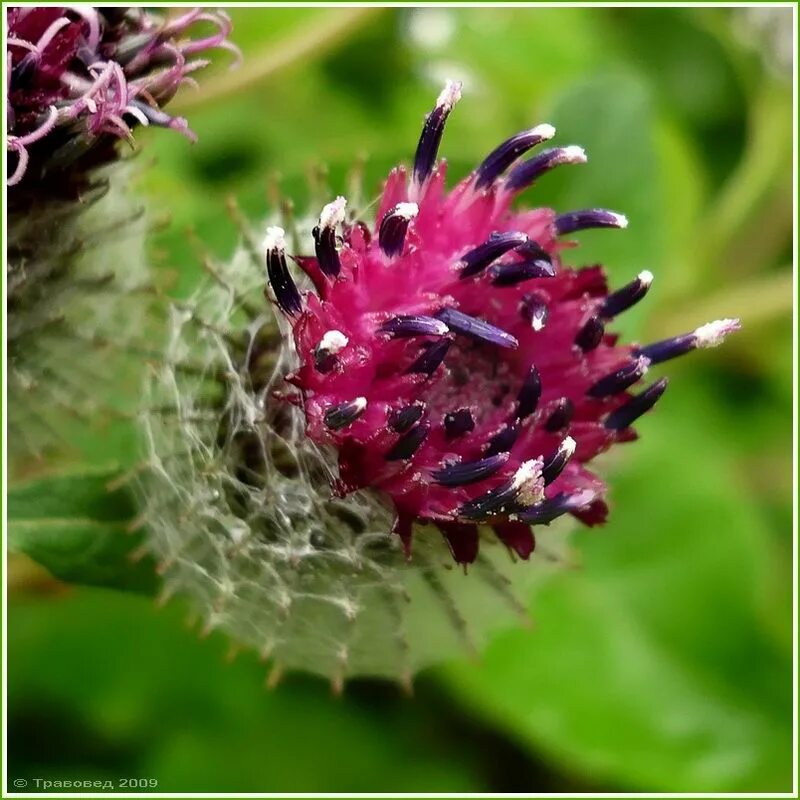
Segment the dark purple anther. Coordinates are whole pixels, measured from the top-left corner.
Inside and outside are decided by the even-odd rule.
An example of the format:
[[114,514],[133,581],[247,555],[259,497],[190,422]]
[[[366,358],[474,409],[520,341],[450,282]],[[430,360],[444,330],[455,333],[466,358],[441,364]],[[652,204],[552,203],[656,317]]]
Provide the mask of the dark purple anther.
[[457,333],[465,335],[477,340],[497,345],[502,347],[514,349],[518,347],[518,342],[516,338],[499,328],[478,318],[473,317],[451,308],[445,308],[437,313],[437,319],[441,320],[448,328]]
[[547,302],[540,294],[525,294],[520,305],[520,311],[524,319],[528,321],[534,331],[541,331],[545,326],[549,313]]
[[509,457],[508,453],[500,453],[477,461],[458,463],[446,466],[439,470],[433,472],[432,476],[435,482],[445,486],[453,487],[471,484],[484,480],[494,474],[507,462]]
[[587,395],[598,399],[611,396],[623,391],[633,385],[645,375],[651,362],[647,357],[639,356],[633,361],[612,373],[600,379],[587,390]]
[[396,257],[402,254],[406,234],[411,220],[417,216],[419,210],[417,204],[404,202],[398,204],[385,214],[379,228],[379,245],[382,251],[389,257]]
[[519,520],[526,523],[546,525],[566,513],[578,511],[586,507],[591,503],[595,496],[591,491],[585,490],[570,494],[562,492],[553,497],[536,504],[517,514]]
[[524,281],[535,278],[554,277],[555,269],[550,261],[540,260],[532,261],[523,261],[494,265],[489,272],[492,284],[500,287],[509,286],[514,286]]
[[267,231],[264,244],[266,251],[266,261],[268,277],[274,291],[277,303],[283,312],[289,316],[300,313],[302,309],[302,302],[300,294],[288,270],[285,254],[284,230],[278,227],[269,227]]
[[422,315],[401,315],[385,321],[378,329],[381,333],[385,333],[397,338],[407,338],[421,335],[442,336],[449,332],[448,326],[442,321],[436,318]]
[[571,421],[574,414],[574,405],[569,398],[564,397],[558,400],[544,423],[545,430],[552,433],[560,431],[566,428]]
[[612,211],[601,209],[587,209],[564,213],[556,217],[554,224],[558,235],[564,235],[575,231],[592,228],[626,228],[629,220],[623,215]]
[[515,421],[509,423],[499,432],[490,439],[487,447],[484,456],[487,457],[503,452],[507,452],[511,450],[519,435],[520,431],[520,425]]
[[574,454],[576,449],[576,442],[572,437],[567,436],[553,453],[549,457],[545,459],[542,469],[542,475],[545,485],[552,483],[561,473]]
[[422,373],[430,375],[433,374],[443,361],[452,343],[451,339],[444,339],[433,344],[429,347],[425,349],[421,356],[418,357],[406,371],[407,374]]
[[419,420],[424,412],[425,407],[424,403],[419,402],[391,413],[388,421],[389,427],[395,432],[400,434],[405,433]]
[[430,430],[430,425],[427,420],[423,420],[417,425],[401,436],[392,448],[384,456],[387,461],[406,460],[412,457],[427,437]]
[[541,460],[530,460],[521,464],[510,480],[463,505],[458,512],[459,517],[471,520],[480,520],[497,515],[507,516],[533,504],[543,496],[543,485],[541,473]]
[[516,160],[527,151],[541,143],[552,138],[555,133],[555,128],[548,124],[541,124],[529,130],[519,133],[505,141],[489,154],[475,171],[475,188],[479,189],[489,186]]
[[506,187],[513,192],[518,192],[528,187],[545,173],[559,165],[572,164],[586,164],[587,158],[584,150],[578,146],[568,146],[566,147],[549,149],[521,164],[514,168],[506,180]]
[[634,396],[608,416],[604,424],[607,429],[619,431],[628,427],[640,417],[654,406],[667,388],[668,382],[667,378],[662,378],[637,395]]
[[464,279],[479,274],[494,261],[510,250],[520,247],[529,241],[527,235],[521,232],[493,232],[485,242],[462,256],[460,262],[462,266],[460,271],[459,278]]
[[475,422],[472,414],[470,410],[466,408],[462,408],[450,413],[445,414],[443,421],[446,439],[450,440],[472,431],[475,427]]
[[740,328],[740,322],[735,319],[723,319],[703,325],[692,332],[660,341],[638,349],[636,354],[647,359],[652,363],[659,363],[685,354],[695,349],[702,348],[712,348],[720,345],[726,336]]
[[312,230],[315,246],[315,251],[320,270],[327,276],[333,278],[339,275],[341,267],[337,244],[336,228],[344,221],[346,200],[341,196],[324,207],[319,219],[319,225]]
[[446,121],[453,108],[460,98],[461,94],[461,83],[448,81],[444,89],[438,97],[435,108],[426,116],[422,132],[415,155],[412,177],[414,181],[418,186],[423,184],[433,171]]
[[575,338],[575,343],[583,352],[588,352],[597,348],[602,341],[605,331],[604,325],[601,319],[597,317],[591,317],[581,328]]
[[646,295],[653,280],[653,274],[646,270],[640,273],[635,280],[627,284],[612,294],[608,295],[599,310],[600,316],[606,319],[611,319],[634,305]]
[[518,395],[518,400],[517,417],[522,420],[535,412],[541,395],[541,379],[537,369],[532,365]]
[[324,422],[327,427],[333,430],[339,430],[349,426],[359,418],[364,412],[367,406],[367,400],[363,397],[358,397],[351,401],[347,401],[331,407],[326,410],[324,414]]

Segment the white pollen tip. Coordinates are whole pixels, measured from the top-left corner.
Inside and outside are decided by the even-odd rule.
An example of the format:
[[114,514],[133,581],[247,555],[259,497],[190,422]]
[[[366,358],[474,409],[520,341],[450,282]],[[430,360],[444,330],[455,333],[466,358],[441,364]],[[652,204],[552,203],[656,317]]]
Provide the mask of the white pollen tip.
[[513,475],[512,484],[517,493],[516,500],[524,506],[534,505],[544,499],[544,482],[542,474],[543,460],[540,458],[524,461]]
[[577,145],[571,145],[563,148],[562,151],[562,158],[567,163],[576,164],[587,163],[588,158],[584,149]]
[[266,251],[276,250],[281,252],[285,250],[285,232],[283,228],[276,226],[272,226],[267,228],[263,244],[263,246]]
[[460,99],[461,95],[462,83],[459,81],[447,80],[444,88],[438,97],[436,103],[436,107],[443,107],[451,110]]
[[738,319],[729,318],[711,322],[697,328],[694,332],[696,339],[696,346],[699,348],[711,348],[719,346],[729,334],[741,329],[741,325]]
[[636,361],[637,368],[641,371],[641,375],[644,376],[648,371],[651,364],[651,360],[645,356],[639,356]]
[[653,283],[654,277],[653,273],[648,270],[644,270],[638,274],[637,278],[639,282],[648,287]]
[[345,215],[345,209],[347,202],[343,196],[338,196],[335,200],[324,206],[319,218],[319,224],[321,228],[333,228],[344,221]]
[[626,216],[615,212],[611,212],[611,215],[614,219],[617,226],[618,227],[623,229],[628,227],[628,220]]
[[412,202],[401,202],[392,209],[390,213],[394,216],[399,216],[409,220],[415,218],[419,212],[419,208],[417,204]]
[[323,350],[331,354],[338,354],[349,342],[348,337],[338,330],[330,330],[325,333],[317,346],[319,350]]
[[557,129],[552,125],[548,123],[543,123],[536,126],[530,130],[530,134],[534,136],[539,137],[544,140],[548,140],[554,137]]
[[366,398],[362,396],[354,398],[353,403],[356,409],[359,413],[363,411],[367,407],[368,403]]
[[561,443],[558,449],[563,453],[567,454],[570,459],[575,452],[577,445],[575,439],[568,435]]

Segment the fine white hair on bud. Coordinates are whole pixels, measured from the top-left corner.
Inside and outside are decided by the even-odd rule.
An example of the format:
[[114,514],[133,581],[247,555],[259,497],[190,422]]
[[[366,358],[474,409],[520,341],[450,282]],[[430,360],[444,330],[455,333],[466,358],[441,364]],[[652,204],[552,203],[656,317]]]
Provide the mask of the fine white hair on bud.
[[741,325],[739,319],[727,318],[707,323],[699,327],[694,331],[695,343],[698,348],[713,348],[719,346],[728,335],[740,329]]

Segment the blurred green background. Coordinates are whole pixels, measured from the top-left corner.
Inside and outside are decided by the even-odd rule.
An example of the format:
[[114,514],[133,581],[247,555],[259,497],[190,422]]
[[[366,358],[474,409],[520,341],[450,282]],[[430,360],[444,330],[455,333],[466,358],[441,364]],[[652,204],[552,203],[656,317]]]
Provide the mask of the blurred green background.
[[[683,331],[720,316],[741,316],[745,328],[721,348],[669,364],[672,386],[657,410],[638,425],[642,438],[606,460],[613,510],[607,527],[575,534],[580,567],[558,573],[529,600],[537,625],[499,635],[479,662],[454,662],[419,675],[411,700],[392,685],[357,679],[336,699],[323,682],[292,675],[272,693],[263,688],[264,665],[245,652],[230,664],[223,636],[200,640],[179,603],[157,610],[148,595],[62,584],[21,556],[11,557],[9,577],[9,778],[157,778],[160,791],[441,791],[789,791],[791,787],[792,623],[791,446],[792,300],[791,9],[534,8],[448,9],[234,9],[235,39],[245,51],[244,67],[228,73],[226,53],[172,108],[189,117],[199,144],[159,131],[141,132],[140,187],[155,214],[169,220],[150,237],[153,262],[180,295],[196,284],[199,273],[190,227],[219,258],[231,252],[238,234],[223,210],[230,194],[254,221],[271,211],[276,181],[300,214],[347,190],[346,172],[365,157],[363,185],[370,200],[390,166],[412,155],[423,117],[446,77],[464,80],[464,98],[452,116],[442,148],[455,178],[464,174],[504,137],[544,120],[558,126],[557,142],[585,145],[590,163],[549,175],[527,199],[563,210],[597,204],[627,213],[631,227],[624,233],[585,232],[575,256],[579,264],[602,261],[618,286],[646,267],[657,275],[653,292],[620,322],[624,334],[645,340]],[[122,523],[97,511],[97,519],[118,537]],[[119,457],[134,457],[133,439],[121,436]]]

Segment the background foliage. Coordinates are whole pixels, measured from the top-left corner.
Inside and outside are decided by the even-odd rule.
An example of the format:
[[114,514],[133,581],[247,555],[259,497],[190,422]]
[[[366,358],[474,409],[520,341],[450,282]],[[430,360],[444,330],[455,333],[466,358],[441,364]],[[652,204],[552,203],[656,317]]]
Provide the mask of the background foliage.
[[162,791],[788,791],[791,786],[791,67],[785,61],[791,11],[762,10],[593,8],[389,9],[239,9],[232,11],[246,66],[231,74],[220,63],[198,93],[183,95],[183,109],[200,138],[196,147],[162,132],[141,134],[140,190],[169,222],[151,235],[152,260],[175,294],[188,292],[200,275],[192,229],[220,257],[235,245],[236,229],[222,212],[231,193],[254,220],[267,215],[279,172],[281,191],[302,211],[347,190],[345,175],[357,157],[367,156],[363,181],[369,199],[390,166],[412,154],[422,117],[446,76],[465,80],[465,97],[451,119],[442,149],[458,177],[509,133],[546,120],[559,127],[558,142],[584,144],[591,162],[547,177],[531,199],[561,209],[599,204],[625,212],[632,223],[626,233],[585,232],[578,257],[605,262],[615,285],[647,267],[657,275],[653,293],[621,322],[626,334],[642,338],[666,336],[719,316],[741,316],[745,328],[722,349],[669,366],[673,385],[657,411],[638,425],[643,438],[608,461],[614,509],[608,527],[576,535],[576,566],[558,574],[530,600],[537,625],[500,635],[479,663],[452,663],[421,675],[411,701],[391,685],[355,680],[339,700],[320,682],[293,676],[272,693],[262,690],[264,668],[248,653],[227,664],[228,642],[188,632],[182,607],[153,608],[151,564],[125,560],[137,537],[124,535],[134,512],[124,488],[106,492],[108,479],[136,458],[135,436],[125,424],[87,435],[68,469],[39,465],[9,496],[11,546],[19,553],[10,560],[9,671],[10,777],[92,778],[155,777]]

